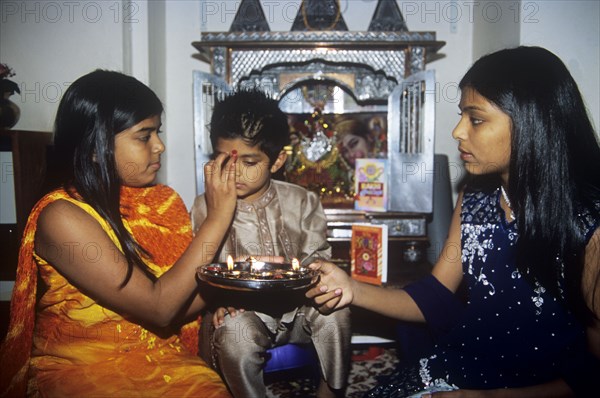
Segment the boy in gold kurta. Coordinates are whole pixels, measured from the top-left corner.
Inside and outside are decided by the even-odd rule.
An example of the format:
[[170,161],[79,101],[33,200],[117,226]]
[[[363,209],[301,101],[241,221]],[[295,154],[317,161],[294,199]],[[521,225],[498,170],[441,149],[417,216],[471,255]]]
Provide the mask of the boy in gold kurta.
[[[295,258],[302,260],[308,257],[330,258],[331,250],[326,238],[327,221],[318,195],[299,186],[270,178],[284,165],[286,158],[284,148],[289,142],[289,130],[286,116],[279,108],[277,102],[256,91],[239,91],[218,102],[214,107],[210,128],[214,153],[237,153],[237,174],[236,185],[238,200],[234,220],[215,260],[223,263],[229,254],[235,258],[251,256],[281,257],[288,262]],[[350,325],[348,309],[328,316],[321,314],[305,300],[303,292],[265,293],[214,292],[218,298],[205,300],[216,303],[220,307],[204,315],[201,334],[200,353],[205,360],[221,373],[234,397],[264,397],[266,393],[262,372],[265,362],[265,353],[270,348],[288,343],[313,343],[319,358],[322,379],[317,394],[324,397],[343,393],[349,369]],[[196,198],[191,214],[194,230],[203,224],[206,215],[205,197],[201,195]]]

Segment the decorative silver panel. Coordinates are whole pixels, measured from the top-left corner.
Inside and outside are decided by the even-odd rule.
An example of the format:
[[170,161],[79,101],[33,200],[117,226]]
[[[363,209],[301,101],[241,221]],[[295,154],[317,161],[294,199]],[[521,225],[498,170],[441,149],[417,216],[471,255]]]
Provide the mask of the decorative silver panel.
[[205,32],[201,34],[201,43],[197,44],[227,45],[224,43],[255,42],[271,42],[273,46],[294,43],[313,43],[317,45],[326,46],[330,44],[337,44],[338,46],[355,47],[375,42],[389,42],[392,46],[397,44],[432,46],[439,48],[445,43],[436,41],[436,36],[435,32],[360,31],[291,31],[289,32]]
[[349,217],[341,214],[329,211],[332,209],[324,209],[329,220],[336,220],[328,222],[328,237],[333,238],[350,238],[352,231],[352,225],[359,223],[384,224],[388,226],[388,237],[419,237],[427,235],[427,220],[423,217],[419,215],[415,215],[415,217],[408,217],[404,214],[399,217],[399,213],[385,213],[375,216],[371,213],[361,214],[359,215],[351,212]]
[[356,64],[361,64],[370,67],[375,71],[381,71],[387,76],[394,78],[399,83],[404,77],[406,55],[404,51],[378,51],[335,49],[288,49],[282,50],[272,49],[264,50],[246,50],[233,52],[231,56],[231,68],[229,81],[232,86],[236,87],[241,79],[254,71],[262,71],[268,65],[285,64],[296,65],[317,60],[333,63]]
[[[238,68],[240,80],[235,80],[233,85],[241,88],[260,87],[269,93],[273,98],[280,99],[292,88],[308,80],[328,80],[352,93],[357,100],[363,102],[367,101],[371,102],[376,101],[386,103],[388,97],[401,79],[396,70],[393,76],[389,76],[382,72],[373,70],[375,65],[380,67],[379,63],[384,61],[383,59],[377,60],[371,57],[365,57],[367,61],[375,61],[368,64],[362,60],[353,59],[343,54],[340,59],[358,63],[325,63],[320,60],[312,60],[308,58],[308,63],[292,64],[289,59],[285,59],[286,65],[281,65],[277,59],[264,60],[265,66],[262,70],[252,67],[257,63],[250,60],[244,60],[245,71]],[[389,54],[389,58],[399,70],[404,70],[404,51],[396,54]],[[375,57],[382,55],[378,52]],[[312,54],[313,58],[319,54]],[[234,61],[240,60],[234,57]]]
[[[389,210],[404,213],[430,213],[432,209],[432,185],[426,174],[433,169],[433,151],[434,101],[433,72],[417,77],[425,68],[425,64],[445,43],[436,40],[435,32],[384,31],[308,30],[284,32],[256,31],[206,32],[201,34],[201,41],[192,43],[199,51],[198,58],[211,64],[213,74],[219,77],[219,87],[228,89],[258,87],[280,102],[281,109],[291,115],[311,114],[317,106],[322,114],[338,115],[346,113],[387,112],[388,155],[391,173]],[[380,29],[396,29],[393,17],[390,21],[390,4],[379,5],[373,25]],[[196,131],[197,145],[197,162],[207,155],[206,146],[198,136],[205,129],[197,119]],[[306,91],[332,88],[337,91],[331,95],[307,98]],[[209,115],[207,107],[200,106],[206,123]],[[199,180],[198,190],[204,189]],[[195,84],[195,98],[199,95]],[[199,105],[194,109],[198,116]],[[313,101],[318,97],[322,103]]]
[[423,218],[405,219],[407,218],[395,219],[377,218],[373,218],[369,221],[373,224],[386,224],[388,227],[388,234],[390,237],[411,236],[422,236],[426,235],[427,229],[426,220]]
[[425,213],[431,213],[433,188],[435,111],[434,71],[423,71],[412,75],[396,87],[390,98],[388,105],[388,123],[389,127],[388,142],[388,156],[390,189],[389,194],[389,210],[402,212]]
[[[361,80],[355,87],[353,92],[361,87],[360,92],[355,92],[357,99],[379,99],[383,97],[383,91],[378,87],[394,79],[396,84],[409,75],[425,69],[426,58],[436,52],[445,43],[436,41],[434,32],[382,31],[356,32],[342,31],[293,31],[289,32],[202,32],[201,41],[191,43],[200,51],[199,58],[210,63],[214,74],[221,77],[233,87],[237,87],[243,79],[252,79],[255,83],[262,80],[262,76],[257,78],[257,74],[269,73],[268,66],[283,65],[290,67],[302,64],[306,65],[315,62],[323,62],[355,68],[359,65],[370,68],[372,72],[356,77]],[[270,75],[266,83],[273,79]]]
[[321,108],[323,114],[330,114],[369,113],[379,113],[387,114],[387,98],[383,101],[379,101],[367,104],[361,102],[360,104],[355,101],[354,93],[350,90],[346,93],[344,86],[334,85],[338,83],[335,79],[333,83],[325,82],[319,86],[320,81],[315,81],[310,82],[305,80],[298,83],[297,87],[284,93],[279,100],[279,106],[282,111],[289,114],[310,114],[314,111],[315,107],[312,101],[307,101],[305,97],[305,91],[306,87],[317,87],[317,91],[329,90],[332,94],[323,104]]
[[200,194],[204,192],[204,180],[203,165],[208,161],[213,150],[210,141],[209,125],[213,107],[216,99],[221,98],[225,93],[232,91],[225,81],[211,74],[199,71],[193,71],[193,89],[194,111],[195,154],[196,176],[196,193]]
[[425,68],[425,51],[423,47],[411,47],[410,52],[410,74],[414,74],[426,69]]
[[225,47],[216,47],[212,49],[212,62],[211,62],[214,75],[220,77],[224,79],[226,75],[226,51],[227,51]]

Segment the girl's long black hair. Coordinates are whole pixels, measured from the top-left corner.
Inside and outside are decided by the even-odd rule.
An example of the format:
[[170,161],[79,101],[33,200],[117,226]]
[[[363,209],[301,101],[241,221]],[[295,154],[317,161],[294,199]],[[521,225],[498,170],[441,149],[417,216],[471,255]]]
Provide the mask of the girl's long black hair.
[[[577,85],[562,61],[549,51],[538,47],[518,47],[497,52],[483,57],[476,62],[459,83],[461,88],[471,87],[501,109],[512,119],[511,150],[508,192],[517,221],[519,236],[517,244],[517,265],[523,275],[537,278],[545,288],[556,289],[562,270],[557,259],[563,259],[567,292],[574,310],[589,321],[593,315],[583,300],[581,285],[586,238],[577,214],[585,208],[596,221],[600,217],[597,204],[600,199],[600,147]],[[600,276],[596,275],[597,287]]]
[[152,116],[161,115],[163,110],[162,103],[151,89],[136,79],[118,72],[97,70],[80,78],[70,85],[59,104],[55,124],[53,152],[49,160],[48,175],[54,186],[62,185],[68,193],[74,191],[100,214],[114,230],[128,263],[128,270],[123,286],[128,282],[133,271],[133,266],[139,266],[147,275],[152,275],[142,259],[147,253],[134,239],[125,228],[121,218],[120,205],[120,194],[121,182],[117,171],[114,153],[116,134],[125,130]]

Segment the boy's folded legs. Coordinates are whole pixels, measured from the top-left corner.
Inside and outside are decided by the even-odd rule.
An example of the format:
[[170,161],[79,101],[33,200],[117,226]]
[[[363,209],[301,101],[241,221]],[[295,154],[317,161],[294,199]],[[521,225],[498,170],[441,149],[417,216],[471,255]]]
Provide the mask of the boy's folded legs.
[[225,321],[220,327],[215,329],[212,324],[212,314],[206,313],[203,317],[200,344],[200,354],[206,362],[219,372],[235,397],[262,397],[266,395],[266,389],[263,378],[266,351],[271,348],[288,343],[307,344],[313,343],[319,359],[321,378],[333,390],[341,390],[345,388],[349,371],[350,339],[350,311],[346,309],[327,315],[321,314],[311,306],[301,306],[290,324],[274,319],[278,323],[275,334],[266,326],[264,320],[252,311],[240,312],[234,317],[226,316]]

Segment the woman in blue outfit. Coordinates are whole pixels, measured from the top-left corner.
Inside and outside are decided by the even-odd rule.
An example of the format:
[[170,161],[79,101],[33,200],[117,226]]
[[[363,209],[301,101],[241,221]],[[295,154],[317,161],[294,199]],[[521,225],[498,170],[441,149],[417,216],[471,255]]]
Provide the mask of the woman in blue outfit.
[[323,272],[320,283],[307,293],[325,312],[351,304],[402,320],[426,322],[435,337],[433,349],[415,363],[406,365],[366,395],[370,397],[380,396],[403,397],[435,392],[435,397],[560,397],[587,396],[600,390],[597,379],[600,373],[600,148],[576,83],[560,59],[545,49],[534,47],[521,47],[500,51],[483,57],[474,64],[461,81],[460,121],[453,131],[465,167],[472,177],[459,197],[443,252],[429,276],[402,289],[386,289],[356,282],[330,263],[320,262],[310,266]]

